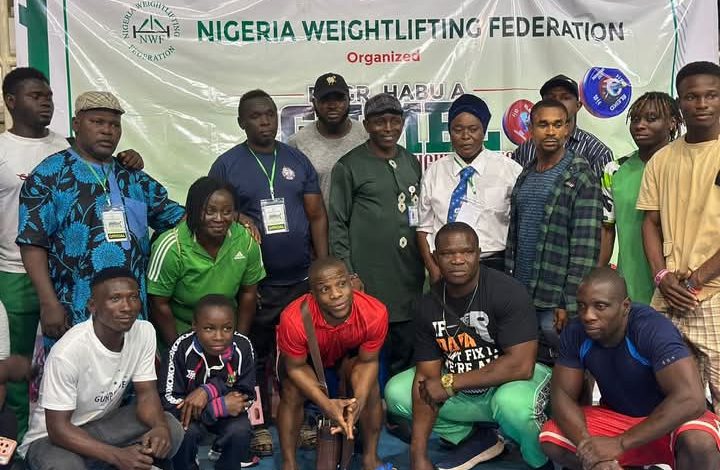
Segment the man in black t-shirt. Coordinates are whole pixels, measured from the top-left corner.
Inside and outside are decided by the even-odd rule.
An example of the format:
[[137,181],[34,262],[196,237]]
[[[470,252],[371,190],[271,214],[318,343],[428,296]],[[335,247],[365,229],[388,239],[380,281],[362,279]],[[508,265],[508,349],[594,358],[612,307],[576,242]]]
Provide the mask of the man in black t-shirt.
[[[385,390],[388,412],[412,421],[411,466],[415,470],[470,468],[503,452],[503,444],[493,429],[475,427],[478,422],[496,422],[506,435],[519,443],[523,457],[530,466],[541,469],[550,464],[538,444],[539,429],[545,420],[544,410],[548,400],[551,369],[535,362],[537,351],[537,326],[534,308],[525,288],[511,277],[479,264],[480,253],[476,232],[468,225],[460,221],[445,225],[437,234],[435,257],[443,278],[421,299],[414,319],[416,332],[415,349],[416,367],[397,375],[390,380]],[[456,446],[443,461],[433,465],[427,455],[427,443],[431,431]]]

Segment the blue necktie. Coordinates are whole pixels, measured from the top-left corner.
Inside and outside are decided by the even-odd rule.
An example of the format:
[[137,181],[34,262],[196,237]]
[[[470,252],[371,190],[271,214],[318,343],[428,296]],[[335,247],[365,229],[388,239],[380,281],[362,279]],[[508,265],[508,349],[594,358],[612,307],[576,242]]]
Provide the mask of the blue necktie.
[[462,200],[466,196],[468,183],[476,171],[474,167],[470,166],[467,166],[461,170],[459,183],[453,191],[450,202],[447,218],[448,223],[455,221],[458,213],[462,204]]

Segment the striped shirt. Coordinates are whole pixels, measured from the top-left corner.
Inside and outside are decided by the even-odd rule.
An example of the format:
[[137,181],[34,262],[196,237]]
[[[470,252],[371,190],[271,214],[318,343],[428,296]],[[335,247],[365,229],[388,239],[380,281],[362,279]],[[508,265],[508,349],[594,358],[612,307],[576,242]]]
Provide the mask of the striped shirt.
[[[581,129],[576,126],[565,145],[567,149],[573,151],[575,154],[584,156],[587,160],[593,172],[599,181],[602,179],[603,173],[606,165],[614,159],[612,151],[595,136],[588,132]],[[523,143],[512,153],[511,158],[517,162],[525,168],[536,158],[536,148],[532,138]]]

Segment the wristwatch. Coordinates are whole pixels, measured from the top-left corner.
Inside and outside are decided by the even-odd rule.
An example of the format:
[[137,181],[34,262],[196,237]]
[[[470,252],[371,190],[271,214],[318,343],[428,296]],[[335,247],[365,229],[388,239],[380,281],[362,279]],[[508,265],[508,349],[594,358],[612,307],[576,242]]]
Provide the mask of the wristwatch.
[[456,393],[453,387],[454,379],[454,374],[449,373],[447,374],[443,374],[440,379],[442,387],[443,387],[450,397],[454,396]]

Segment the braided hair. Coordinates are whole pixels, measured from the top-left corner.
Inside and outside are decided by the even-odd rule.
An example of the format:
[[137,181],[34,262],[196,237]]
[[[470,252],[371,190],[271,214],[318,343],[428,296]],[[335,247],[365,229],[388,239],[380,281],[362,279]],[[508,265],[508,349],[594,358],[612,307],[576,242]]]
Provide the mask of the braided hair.
[[673,123],[676,125],[670,129],[670,141],[674,140],[679,136],[683,119],[677,100],[673,99],[669,94],[662,92],[650,91],[639,97],[631,106],[627,115],[626,122],[630,122],[633,118],[640,117],[648,105],[654,105],[660,117],[669,123]]
[[191,233],[195,235],[202,225],[203,215],[206,209],[208,201],[214,192],[221,190],[225,190],[229,192],[232,197],[234,195],[233,190],[229,185],[211,177],[201,177],[192,184],[188,191],[186,202],[186,213],[187,217],[186,222]]

